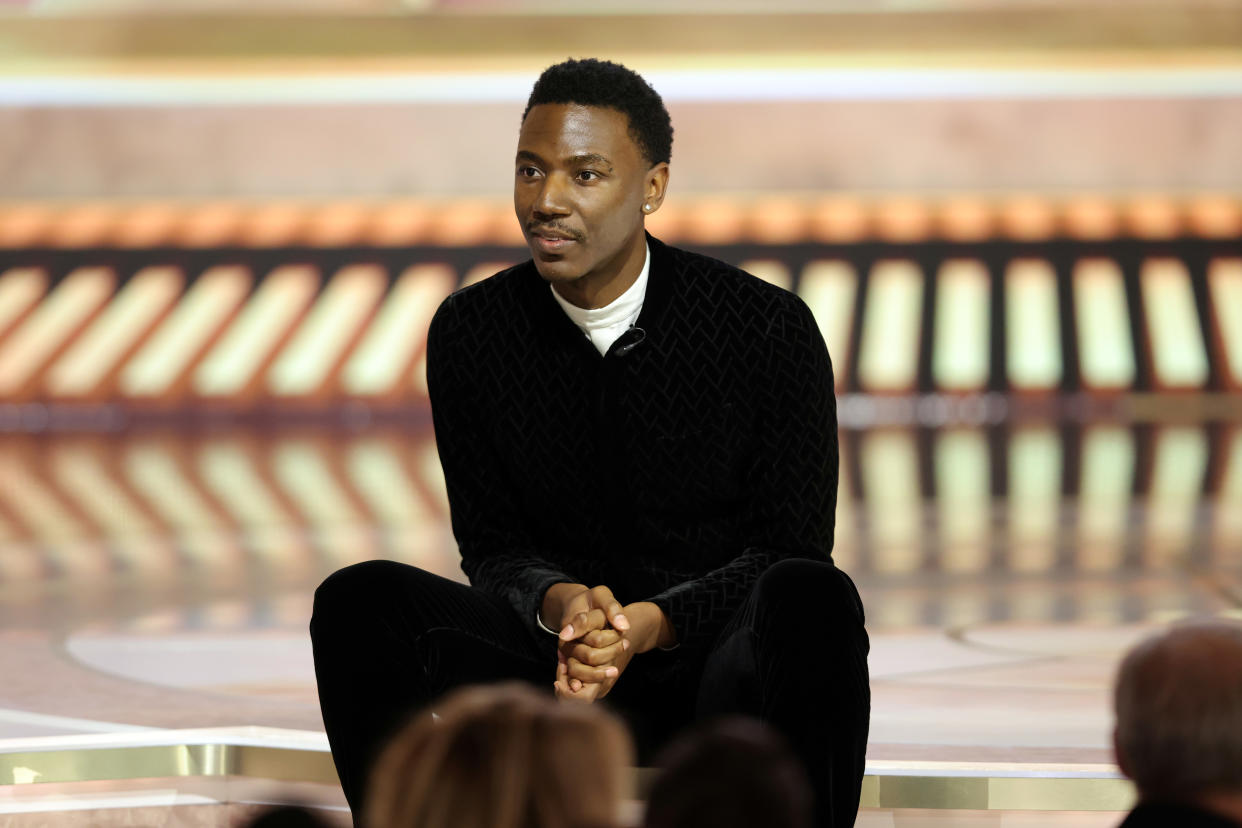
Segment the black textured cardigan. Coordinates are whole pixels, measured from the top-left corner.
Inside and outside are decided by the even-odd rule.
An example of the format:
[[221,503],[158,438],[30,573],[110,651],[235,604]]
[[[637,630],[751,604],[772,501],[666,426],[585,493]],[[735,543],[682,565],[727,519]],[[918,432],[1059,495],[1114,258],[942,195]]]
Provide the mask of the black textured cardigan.
[[432,321],[428,341],[428,376],[434,424],[463,570],[474,586],[506,598],[535,631],[537,611],[546,588],[559,581],[608,586],[622,603],[653,600],[666,613],[684,650],[703,653],[769,565],[784,558],[831,559],[839,452],[831,362],[815,319],[801,299],[723,262],[670,247],[648,236],[651,254],[648,289],[638,322],[602,356],[557,304],[530,260],[455,293],[444,301]]

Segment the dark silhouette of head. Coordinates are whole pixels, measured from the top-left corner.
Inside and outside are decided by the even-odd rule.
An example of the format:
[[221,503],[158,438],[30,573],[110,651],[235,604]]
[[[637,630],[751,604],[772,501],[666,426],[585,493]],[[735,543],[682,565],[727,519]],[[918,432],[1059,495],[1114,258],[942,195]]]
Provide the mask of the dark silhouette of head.
[[672,744],[656,762],[662,768],[648,796],[644,828],[810,828],[813,798],[805,772],[777,734],[758,721],[728,717],[691,732]]
[[1193,804],[1242,820],[1242,624],[1219,621],[1198,621],[1177,625],[1140,643],[1127,654],[1118,671],[1114,695],[1116,718],[1114,741],[1118,762],[1123,772],[1136,783],[1141,800]]

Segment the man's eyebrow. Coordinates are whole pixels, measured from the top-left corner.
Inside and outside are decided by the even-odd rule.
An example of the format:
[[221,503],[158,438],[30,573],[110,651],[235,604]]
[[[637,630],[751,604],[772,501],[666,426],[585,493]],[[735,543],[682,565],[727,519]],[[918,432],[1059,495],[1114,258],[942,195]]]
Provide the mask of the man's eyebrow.
[[604,156],[597,153],[585,153],[573,156],[569,160],[574,166],[589,165],[598,165],[607,167],[610,172],[612,169],[612,162]]
[[[610,173],[613,169],[613,163],[606,157],[597,153],[582,153],[569,157],[565,162],[571,166],[596,165],[606,167]],[[545,164],[544,160],[537,154],[528,150],[519,150],[516,155],[516,162],[527,161],[538,164]]]

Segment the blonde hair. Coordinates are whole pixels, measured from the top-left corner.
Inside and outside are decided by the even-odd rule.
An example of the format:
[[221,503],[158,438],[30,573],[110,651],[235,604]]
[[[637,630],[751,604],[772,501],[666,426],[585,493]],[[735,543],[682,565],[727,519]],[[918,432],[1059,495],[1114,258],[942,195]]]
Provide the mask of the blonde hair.
[[364,823],[369,828],[614,828],[624,793],[627,766],[632,763],[632,745],[624,726],[613,716],[594,706],[563,704],[516,682],[467,688],[454,692],[435,706],[436,716],[425,710],[394,738],[374,767],[365,802]]

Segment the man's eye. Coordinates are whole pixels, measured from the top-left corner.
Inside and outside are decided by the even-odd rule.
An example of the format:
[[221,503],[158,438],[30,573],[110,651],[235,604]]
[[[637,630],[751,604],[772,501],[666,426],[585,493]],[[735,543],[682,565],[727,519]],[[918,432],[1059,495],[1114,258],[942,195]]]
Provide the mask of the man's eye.
[[534,177],[538,174],[538,170],[531,166],[523,166],[518,168],[517,173],[519,177]]
[[581,180],[590,181],[597,180],[601,178],[600,174],[591,170],[584,170],[579,172],[578,177]]

